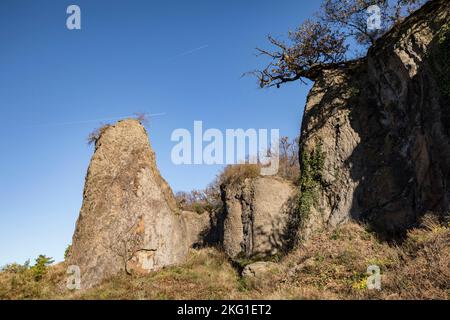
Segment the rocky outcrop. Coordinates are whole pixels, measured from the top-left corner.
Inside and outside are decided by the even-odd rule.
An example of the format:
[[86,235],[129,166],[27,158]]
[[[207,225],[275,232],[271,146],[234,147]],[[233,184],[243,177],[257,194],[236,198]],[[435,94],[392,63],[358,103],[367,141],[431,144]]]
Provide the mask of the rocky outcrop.
[[450,187],[450,115],[449,46],[450,1],[436,0],[430,2],[403,22],[396,26],[370,49],[366,58],[349,63],[345,67],[326,72],[314,85],[309,95],[304,115],[301,134],[301,210],[304,236],[322,226],[334,226],[353,218],[367,222],[375,229],[386,234],[396,234],[413,225],[421,215],[428,211],[444,215],[449,213]]
[[102,129],[86,177],[82,208],[77,223],[68,264],[79,266],[81,271],[81,287],[88,288],[120,272],[141,273],[182,262],[187,254],[186,229],[178,210],[171,189],[161,176],[157,168],[154,153],[150,146],[147,134],[143,126],[137,120],[125,120]]
[[277,177],[258,177],[245,179],[244,181],[222,187],[222,197],[225,207],[225,212],[223,224],[223,246],[227,254],[233,258],[240,256],[251,257],[263,257],[273,255],[282,251],[288,242],[290,219],[296,199],[296,189],[292,184]]

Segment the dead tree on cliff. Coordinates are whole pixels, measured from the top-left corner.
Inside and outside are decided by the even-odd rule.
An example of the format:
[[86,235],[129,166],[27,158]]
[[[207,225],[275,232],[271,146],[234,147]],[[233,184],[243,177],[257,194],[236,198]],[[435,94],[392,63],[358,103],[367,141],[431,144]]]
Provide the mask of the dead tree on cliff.
[[372,45],[395,24],[402,20],[412,12],[429,0],[324,0],[321,10],[313,20],[306,20],[294,31],[289,32],[287,41],[281,41],[268,35],[268,39],[274,50],[257,49],[258,56],[265,56],[270,58],[270,62],[264,69],[250,72],[258,78],[260,87],[270,87],[275,86],[279,88],[282,84],[299,80],[303,82],[307,79],[314,81],[324,70],[336,68],[345,62],[361,56],[356,50],[365,50]]

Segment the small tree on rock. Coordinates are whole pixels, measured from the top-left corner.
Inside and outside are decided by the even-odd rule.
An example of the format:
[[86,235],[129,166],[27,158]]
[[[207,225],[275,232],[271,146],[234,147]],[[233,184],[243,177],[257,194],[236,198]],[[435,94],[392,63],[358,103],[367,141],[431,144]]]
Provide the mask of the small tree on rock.
[[[359,49],[365,50],[372,45],[395,24],[401,21],[412,12],[429,0],[324,0],[321,9],[314,19],[307,20],[300,25],[295,31],[289,32],[287,42],[268,36],[268,40],[275,49],[269,50],[257,48],[258,56],[262,55],[270,58],[270,62],[264,69],[250,72],[257,76],[260,87],[270,87],[275,86],[279,88],[282,84],[299,80],[303,82],[307,79],[315,81],[324,70],[338,67],[345,62],[358,57],[361,54],[356,53]],[[375,28],[371,22],[371,15],[376,17],[380,22]]]

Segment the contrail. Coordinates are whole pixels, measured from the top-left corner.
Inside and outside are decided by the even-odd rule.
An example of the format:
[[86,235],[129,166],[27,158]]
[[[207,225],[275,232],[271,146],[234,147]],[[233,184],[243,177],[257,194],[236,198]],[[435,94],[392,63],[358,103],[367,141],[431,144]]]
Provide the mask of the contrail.
[[178,55],[173,57],[170,59],[168,60],[171,60],[182,57],[188,55],[189,55],[196,52],[206,48],[210,46],[208,45],[207,44],[200,47],[189,50]]
[[[66,122],[55,123],[39,124],[33,124],[30,126],[60,126],[71,125],[86,124],[99,122],[106,121],[111,121],[120,119],[131,118],[136,117],[136,115],[129,115],[125,116],[108,118],[97,119],[87,120],[76,121]],[[144,115],[149,117],[162,116],[166,114],[167,113],[156,113],[154,114],[144,114]]]

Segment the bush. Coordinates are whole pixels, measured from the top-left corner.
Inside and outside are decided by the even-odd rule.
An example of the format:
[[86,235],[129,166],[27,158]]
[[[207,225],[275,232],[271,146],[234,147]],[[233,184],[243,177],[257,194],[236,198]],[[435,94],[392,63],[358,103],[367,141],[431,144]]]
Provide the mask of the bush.
[[96,143],[104,132],[111,126],[109,124],[105,124],[100,127],[95,129],[88,135],[87,140],[88,145],[96,144]]
[[218,177],[218,181],[219,185],[226,185],[243,182],[245,179],[258,177],[260,173],[260,165],[256,164],[239,164],[237,165],[229,165],[220,173]]
[[30,262],[28,259],[23,265],[16,263],[9,264],[5,266],[0,270],[3,272],[17,274],[23,273],[30,268]]
[[38,255],[40,256],[36,259],[36,263],[32,268],[31,266],[31,270],[33,273],[34,279],[39,282],[42,278],[42,277],[47,271],[48,266],[55,262],[51,258],[44,255]]

